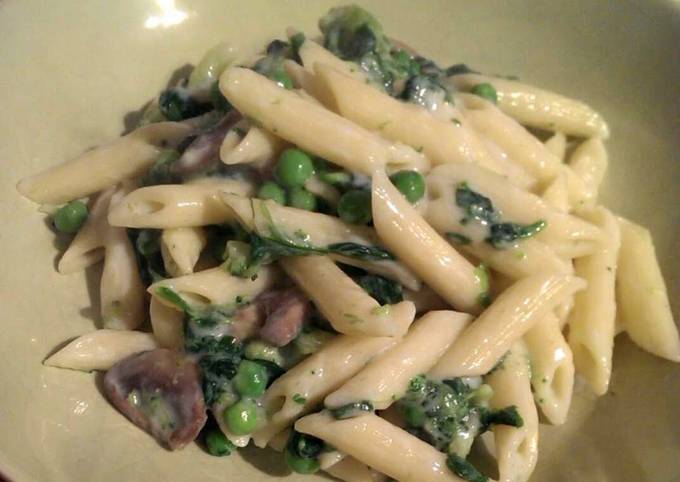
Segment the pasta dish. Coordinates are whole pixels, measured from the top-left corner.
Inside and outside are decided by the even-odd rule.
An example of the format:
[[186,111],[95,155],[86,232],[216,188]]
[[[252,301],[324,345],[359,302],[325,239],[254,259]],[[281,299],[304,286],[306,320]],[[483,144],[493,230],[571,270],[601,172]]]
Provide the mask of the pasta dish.
[[[528,481],[538,458],[539,422],[559,426],[567,419],[577,376],[598,396],[608,392],[615,335],[624,331],[642,350],[680,363],[680,340],[649,231],[611,212],[597,200],[608,162],[605,143],[610,134],[605,120],[588,105],[507,77],[483,74],[461,63],[444,68],[386,34],[376,17],[354,5],[334,8],[319,20],[320,37],[311,38],[292,28],[255,56],[227,43],[211,48],[186,78],[164,90],[141,111],[136,128],[109,143],[19,182],[17,189],[50,216],[56,230],[72,237],[57,266],[61,274],[77,273],[101,262],[101,327],[74,340],[44,360],[46,367],[103,372],[103,394],[116,409],[170,451],[196,441],[212,456],[226,456],[249,444],[278,451],[291,470],[305,475],[321,471],[348,482]],[[496,473],[484,473],[471,451],[474,444],[485,446],[496,462]]]

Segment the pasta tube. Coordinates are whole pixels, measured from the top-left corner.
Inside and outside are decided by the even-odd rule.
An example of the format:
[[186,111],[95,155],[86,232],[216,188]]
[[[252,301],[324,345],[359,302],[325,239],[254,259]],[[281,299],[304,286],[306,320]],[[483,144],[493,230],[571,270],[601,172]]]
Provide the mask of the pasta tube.
[[406,333],[415,316],[415,307],[413,303],[405,301],[392,305],[381,306],[337,266],[330,258],[323,256],[311,256],[307,257],[291,257],[279,261],[284,270],[315,304],[321,313],[339,333],[357,336],[376,336],[401,337]]
[[431,377],[443,379],[467,376],[480,376],[489,372],[510,348],[514,342],[518,340],[536,323],[542,319],[569,296],[575,292],[585,288],[585,283],[582,279],[567,275],[539,273],[518,281],[502,293],[498,297],[458,338],[430,372]]
[[392,348],[374,359],[363,369],[340,388],[326,397],[325,402],[326,407],[335,408],[359,401],[370,401],[378,411],[387,408],[394,402],[405,394],[411,379],[420,374],[428,372],[470,321],[471,315],[449,311],[431,311],[416,321],[407,335]]
[[442,238],[418,213],[392,184],[384,172],[376,171],[372,179],[372,208],[375,228],[384,244],[423,279],[430,287],[451,304],[461,310],[469,312],[480,312],[479,300],[485,289],[473,266]]
[[107,370],[120,361],[133,354],[157,348],[158,344],[153,335],[141,332],[105,329],[101,329],[80,336],[46,359],[42,364],[49,366],[84,371]]
[[322,106],[280,86],[255,72],[244,68],[230,68],[220,77],[220,89],[230,103],[245,115],[252,117],[263,125],[267,130],[305,150],[350,170],[370,175],[375,168],[383,169],[389,165],[406,166],[420,170],[427,170],[429,166],[427,159],[408,146],[389,143],[377,135],[326,109]]
[[48,169],[42,173],[21,180],[16,187],[21,194],[35,202],[58,204],[80,198],[105,189],[126,179],[140,175],[154,163],[164,147],[174,145],[192,133],[193,129],[186,124],[173,122],[160,122],[141,127],[109,144],[87,151],[79,157]]

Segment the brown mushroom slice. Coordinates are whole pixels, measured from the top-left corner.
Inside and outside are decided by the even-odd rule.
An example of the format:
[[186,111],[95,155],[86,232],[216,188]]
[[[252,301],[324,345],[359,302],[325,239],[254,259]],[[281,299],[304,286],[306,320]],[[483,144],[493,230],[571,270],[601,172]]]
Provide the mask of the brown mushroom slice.
[[170,450],[180,449],[196,438],[206,421],[206,408],[202,391],[200,371],[196,361],[180,353],[166,349],[156,349],[128,356],[108,370],[104,378],[104,392],[109,401],[133,423],[152,435],[161,445]]
[[270,343],[279,347],[284,346],[291,342],[300,332],[305,321],[311,312],[311,305],[309,300],[298,289],[289,289],[281,291],[273,292],[264,295],[257,301],[263,303],[265,308],[266,320],[264,325],[260,332],[261,338]]

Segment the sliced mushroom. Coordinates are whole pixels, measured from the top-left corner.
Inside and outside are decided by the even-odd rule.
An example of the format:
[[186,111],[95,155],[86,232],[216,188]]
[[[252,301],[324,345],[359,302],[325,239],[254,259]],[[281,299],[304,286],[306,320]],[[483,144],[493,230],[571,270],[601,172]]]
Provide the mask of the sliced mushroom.
[[106,374],[104,380],[104,392],[109,401],[132,422],[152,435],[161,445],[170,450],[180,449],[196,438],[206,421],[206,408],[202,391],[200,371],[196,361],[180,353],[166,349],[155,349],[127,357],[112,367]]

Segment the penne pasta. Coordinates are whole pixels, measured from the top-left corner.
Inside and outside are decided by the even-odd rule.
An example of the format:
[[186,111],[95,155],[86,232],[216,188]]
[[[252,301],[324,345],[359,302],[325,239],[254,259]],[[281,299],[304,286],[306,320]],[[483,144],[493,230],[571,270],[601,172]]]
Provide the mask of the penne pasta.
[[92,204],[87,221],[80,229],[60,259],[57,268],[61,274],[69,274],[80,271],[102,260],[104,256],[105,237],[108,229],[107,216],[111,197],[115,191],[115,187],[111,187],[99,194]]
[[375,228],[383,243],[403,261],[408,267],[412,269],[435,291],[447,301],[458,309],[469,312],[478,312],[480,308],[479,298],[486,290],[474,267],[442,238],[417,212],[392,184],[385,173],[376,171],[372,179],[372,208]]
[[232,129],[226,135],[220,149],[220,158],[223,163],[227,165],[250,164],[260,167],[264,166],[267,162],[272,161],[277,158],[286,145],[284,141],[264,129],[254,126],[250,126],[244,136],[240,133]]
[[490,371],[510,348],[514,342],[520,339],[537,322],[542,319],[569,296],[585,287],[585,283],[582,279],[567,275],[539,273],[518,281],[502,293],[498,297],[461,335],[430,371],[430,375],[435,378],[446,379],[457,377],[484,375]]
[[[601,233],[597,226],[580,218],[563,213],[551,207],[536,195],[519,189],[500,176],[478,166],[466,164],[454,166],[439,166],[433,169],[428,176],[428,188],[435,193],[429,195],[441,198],[447,207],[455,213],[454,219],[466,219],[466,211],[456,203],[455,191],[459,186],[466,185],[472,190],[488,198],[496,210],[502,214],[503,220],[515,223],[531,224],[543,219],[546,224],[545,228],[536,234],[535,239],[543,241],[554,249],[559,255],[563,255],[560,250],[581,255],[593,251],[597,248]],[[487,235],[487,228],[479,222],[471,222],[465,233],[474,240],[483,240]],[[473,227],[478,228],[476,233],[471,231]]]
[[392,144],[346,119],[301,96],[295,92],[287,90],[253,71],[241,68],[229,68],[220,78],[220,88],[228,100],[242,113],[253,118],[262,124],[265,129],[305,150],[350,170],[370,175],[374,169],[386,167],[390,165],[427,170],[429,166],[426,157],[405,145]]
[[113,207],[109,213],[108,220],[111,225],[138,228],[151,228],[160,229],[190,227],[196,227],[227,222],[233,219],[233,213],[219,200],[219,193],[223,191],[246,196],[252,194],[252,187],[248,182],[232,180],[209,182],[184,185],[159,185],[140,188],[127,195],[117,206]]
[[325,472],[341,480],[348,482],[386,482],[387,480],[386,476],[373,470],[366,465],[351,457],[345,457],[335,464],[329,467],[324,469]]
[[581,209],[585,207],[594,206],[597,200],[598,192],[600,185],[604,178],[608,163],[607,154],[602,140],[598,138],[592,138],[584,141],[573,152],[569,159],[569,167],[572,171],[580,180],[581,192],[579,196],[577,207]]
[[318,413],[301,418],[294,426],[297,431],[315,436],[393,479],[403,482],[465,482],[446,467],[446,455],[438,451],[432,446],[375,415],[370,414],[343,420],[335,420],[329,413]]
[[490,403],[492,409],[501,409],[508,406],[515,406],[523,421],[522,427],[513,427],[505,425],[495,425],[493,429],[497,464],[499,475],[499,482],[524,482],[528,481],[536,465],[538,453],[538,417],[532,394],[530,382],[530,369],[526,352],[521,345],[516,345],[509,352],[504,360],[503,365],[487,376],[485,380],[493,389],[494,394]]
[[621,245],[618,257],[618,269],[616,277],[616,299],[619,317],[625,330],[633,341],[648,352],[672,361],[680,362],[680,340],[677,327],[672,314],[667,290],[662,275],[651,236],[649,231],[630,221],[618,218],[621,236]]
[[595,254],[575,260],[575,273],[587,281],[588,289],[576,295],[574,307],[569,316],[569,330],[568,341],[573,353],[574,361],[577,372],[583,376],[596,394],[603,395],[608,389],[611,370],[616,311],[615,296],[615,283],[617,268],[617,260],[620,244],[620,228],[614,216],[604,208],[598,207],[588,215],[602,228],[605,238],[600,249]]
[[464,74],[450,77],[450,82],[459,90],[468,91],[476,85],[483,83],[490,83],[496,89],[498,100],[498,106],[502,111],[522,124],[527,126],[559,132],[569,135],[583,137],[599,136],[605,139],[609,137],[609,129],[603,118],[586,104],[554,93],[515,81],[476,74]]
[[272,267],[265,267],[261,268],[256,279],[235,277],[226,272],[223,268],[218,267],[175,278],[165,279],[152,284],[147,291],[165,305],[178,309],[178,307],[158,294],[158,289],[163,287],[171,289],[189,303],[195,303],[209,305],[224,305],[232,303],[238,297],[242,297],[246,301],[272,287],[279,277],[276,269]]
[[303,65],[308,72],[314,74],[316,64],[322,64],[327,65],[349,77],[357,81],[365,84],[368,80],[367,76],[360,70],[356,64],[342,60],[316,42],[312,41],[306,41],[300,46],[299,55]]
[[434,165],[441,164],[468,162],[477,163],[497,173],[508,176],[511,181],[524,188],[532,186],[535,180],[520,169],[506,169],[489,154],[483,142],[469,126],[467,120],[460,112],[454,111],[454,118],[440,119],[423,107],[395,99],[382,92],[365,82],[349,77],[327,64],[317,63],[314,67],[321,101],[332,110],[352,121],[393,141],[403,143],[423,152]]
[[308,257],[292,257],[281,260],[281,266],[286,273],[307,295],[314,303],[319,311],[330,323],[337,332],[347,335],[401,337],[406,333],[415,316],[415,307],[412,302],[405,301],[392,305],[381,305],[367,293],[326,256],[310,256]]
[[177,277],[190,274],[192,273],[202,251],[207,243],[206,235],[202,228],[196,227],[191,228],[172,228],[164,229],[161,236],[161,252],[165,268],[168,274],[173,277]]
[[137,331],[129,331],[105,329],[101,329],[80,336],[47,358],[42,364],[49,366],[84,371],[107,370],[120,361],[136,353],[153,349],[159,346],[153,335]]
[[470,321],[471,315],[449,311],[431,311],[415,322],[408,334],[393,347],[374,359],[363,369],[340,388],[326,397],[324,403],[327,408],[336,408],[359,401],[370,401],[377,410],[386,409],[395,401],[404,395],[412,378],[418,375],[429,371]]
[[572,352],[561,331],[559,320],[552,312],[539,321],[525,334],[524,339],[531,364],[531,384],[535,401],[546,418],[554,425],[565,423],[571,402],[574,380],[574,365]]
[[512,161],[518,164],[532,176],[542,183],[547,183],[557,175],[562,161],[546,148],[543,144],[512,118],[506,115],[492,103],[478,96],[470,94],[462,94],[458,96],[464,106],[465,116],[476,131],[490,139],[504,151]]
[[[355,243],[362,246],[373,247],[381,245],[380,240],[373,229],[366,226],[348,224],[333,216],[282,206],[272,201],[245,198],[227,193],[221,195],[225,204],[234,212],[239,223],[248,231],[253,231],[260,236],[268,238],[277,238],[295,246],[325,248],[331,245],[341,243]],[[414,274],[400,263],[393,260],[370,260],[353,258],[335,253],[330,256],[337,261],[359,267],[373,273],[393,279],[412,289],[419,289],[420,281]]]
[[555,132],[551,137],[547,139],[544,143],[545,148],[547,149],[555,156],[561,161],[564,162],[566,153],[567,145],[567,139],[564,133],[560,132]]
[[162,303],[156,296],[151,297],[149,313],[152,331],[155,338],[160,346],[164,348],[175,349],[182,349],[184,344],[183,325],[184,314],[183,312]]
[[144,126],[106,145],[87,151],[79,157],[53,167],[42,173],[21,180],[17,185],[17,189],[21,194],[37,203],[63,203],[101,191],[122,181],[139,175],[152,165],[165,147],[174,145],[193,133],[193,129],[186,124],[173,122],[161,122]]
[[569,183],[567,171],[569,168],[563,165],[558,175],[546,186],[541,195],[542,198],[548,205],[557,210],[564,213],[569,213],[571,210]]
[[404,299],[415,304],[417,314],[435,310],[445,310],[450,306],[440,296],[427,286],[423,286],[420,290],[414,291],[407,288],[403,290]]
[[[58,265],[59,273],[74,273],[104,259],[99,295],[103,329],[76,338],[43,360],[44,365],[85,371],[109,370],[103,392],[115,408],[169,450],[180,449],[200,437],[210,455],[223,456],[252,445],[276,450],[287,467],[297,474],[321,473],[350,482],[494,482],[487,472],[502,482],[529,482],[537,462],[540,412],[548,424],[565,424],[573,399],[582,405],[578,372],[598,396],[609,390],[615,336],[624,330],[643,350],[680,363],[680,338],[649,231],[599,206],[599,191],[606,173],[608,126],[599,114],[582,102],[504,78],[475,74],[462,63],[446,67],[387,35],[378,19],[358,5],[335,6],[319,20],[320,39],[289,27],[283,40],[272,39],[261,52],[245,58],[227,44],[216,45],[190,73],[184,70],[145,109],[135,131],[17,184],[20,193],[36,202],[62,240],[74,236]],[[490,470],[473,448],[480,438],[498,465]]]
[[[132,330],[139,327],[146,318],[145,311],[144,285],[141,279],[134,249],[125,229],[117,227],[109,226],[104,237],[105,243],[105,250],[104,265],[100,285],[100,299],[103,328]],[[112,197],[110,202],[111,206],[115,206],[125,194],[125,189],[119,189]]]
[[276,380],[265,393],[262,403],[269,416],[267,424],[261,429],[252,434],[256,446],[264,447],[272,437],[293,423],[296,419],[312,410],[329,393],[335,390],[360,370],[375,356],[394,345],[399,340],[391,337],[352,337],[344,335],[337,337],[317,352],[304,360]]

